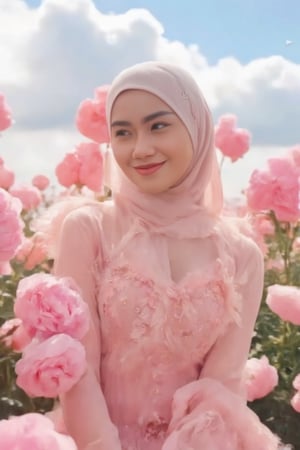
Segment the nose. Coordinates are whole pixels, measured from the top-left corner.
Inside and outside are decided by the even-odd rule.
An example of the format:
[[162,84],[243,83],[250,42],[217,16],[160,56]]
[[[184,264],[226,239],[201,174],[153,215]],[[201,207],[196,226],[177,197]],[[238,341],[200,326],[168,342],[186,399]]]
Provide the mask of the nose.
[[141,133],[142,134],[137,134],[134,143],[132,154],[133,158],[140,159],[142,159],[155,154],[155,148],[154,148],[152,140],[147,136],[145,134]]

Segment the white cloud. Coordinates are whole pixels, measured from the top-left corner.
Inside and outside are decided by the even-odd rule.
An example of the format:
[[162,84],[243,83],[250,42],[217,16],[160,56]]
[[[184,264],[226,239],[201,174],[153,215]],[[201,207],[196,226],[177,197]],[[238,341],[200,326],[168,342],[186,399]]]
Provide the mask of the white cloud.
[[11,168],[15,168],[18,175],[27,178],[38,172],[54,171],[55,164],[63,157],[64,152],[71,149],[78,137],[74,128],[74,116],[80,100],[93,95],[95,87],[108,83],[122,69],[134,63],[146,60],[157,59],[178,63],[189,70],[198,81],[212,109],[215,119],[226,112],[238,115],[238,125],[249,129],[253,136],[253,144],[261,150],[252,149],[243,160],[232,166],[232,170],[237,170],[235,177],[225,175],[227,186],[234,178],[236,189],[242,188],[251,168],[260,164],[264,157],[270,153],[264,146],[268,146],[274,152],[282,147],[299,143],[300,89],[300,66],[278,56],[255,60],[245,66],[232,57],[223,59],[211,67],[197,45],[187,46],[178,41],[170,41],[164,34],[163,25],[146,9],[133,9],[119,15],[101,13],[95,6],[92,0],[45,0],[38,9],[29,9],[23,0],[0,0],[0,89],[5,95],[12,108],[16,122],[15,126],[4,134],[0,142],[0,154]]

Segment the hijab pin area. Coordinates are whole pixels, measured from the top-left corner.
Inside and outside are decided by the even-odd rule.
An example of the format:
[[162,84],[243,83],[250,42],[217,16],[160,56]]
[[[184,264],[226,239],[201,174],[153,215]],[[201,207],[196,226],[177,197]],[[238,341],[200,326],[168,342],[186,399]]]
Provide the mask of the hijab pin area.
[[188,100],[188,96],[184,90],[181,91],[181,96],[186,100]]

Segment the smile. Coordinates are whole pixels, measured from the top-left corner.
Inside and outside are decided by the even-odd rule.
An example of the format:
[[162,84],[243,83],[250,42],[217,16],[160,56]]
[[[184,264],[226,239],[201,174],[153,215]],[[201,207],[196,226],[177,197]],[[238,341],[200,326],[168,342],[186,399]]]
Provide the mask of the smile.
[[164,161],[160,163],[153,163],[145,165],[135,166],[134,169],[141,175],[150,175],[156,172],[164,165],[165,161]]

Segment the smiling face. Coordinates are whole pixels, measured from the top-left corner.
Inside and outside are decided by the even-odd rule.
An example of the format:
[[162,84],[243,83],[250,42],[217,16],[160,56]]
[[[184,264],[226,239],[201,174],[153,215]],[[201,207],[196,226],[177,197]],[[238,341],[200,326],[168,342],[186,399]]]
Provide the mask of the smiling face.
[[172,110],[169,106],[158,97],[148,92],[141,90],[128,90],[121,93],[116,99],[113,105],[111,115],[111,144],[116,161],[123,172],[141,191],[152,194],[157,194],[165,191],[176,185],[179,180],[183,177],[190,165],[193,155],[193,148],[190,136],[185,126],[181,120]]

